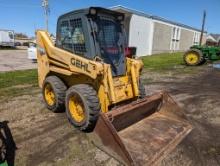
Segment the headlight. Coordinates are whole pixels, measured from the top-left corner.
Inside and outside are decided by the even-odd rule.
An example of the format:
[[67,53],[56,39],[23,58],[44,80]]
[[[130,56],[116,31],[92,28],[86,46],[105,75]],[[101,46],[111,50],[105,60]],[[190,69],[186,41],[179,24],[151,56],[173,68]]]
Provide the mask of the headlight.
[[96,13],[96,9],[92,8],[90,10],[90,14],[93,15],[97,14]]

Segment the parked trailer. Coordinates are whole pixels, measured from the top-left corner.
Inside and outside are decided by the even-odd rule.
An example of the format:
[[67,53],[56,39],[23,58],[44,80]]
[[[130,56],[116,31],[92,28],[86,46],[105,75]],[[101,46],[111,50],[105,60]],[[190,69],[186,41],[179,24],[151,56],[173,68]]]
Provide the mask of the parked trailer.
[[0,47],[14,47],[15,45],[14,35],[14,31],[12,30],[0,30]]

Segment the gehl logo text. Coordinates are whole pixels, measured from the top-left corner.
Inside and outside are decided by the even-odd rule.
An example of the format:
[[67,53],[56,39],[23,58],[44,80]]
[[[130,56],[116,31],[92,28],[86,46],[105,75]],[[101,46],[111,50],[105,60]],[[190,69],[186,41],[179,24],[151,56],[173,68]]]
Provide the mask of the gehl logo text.
[[77,59],[73,58],[71,60],[71,64],[77,67],[78,68],[79,68],[89,73],[91,72],[88,70],[88,64],[81,61]]

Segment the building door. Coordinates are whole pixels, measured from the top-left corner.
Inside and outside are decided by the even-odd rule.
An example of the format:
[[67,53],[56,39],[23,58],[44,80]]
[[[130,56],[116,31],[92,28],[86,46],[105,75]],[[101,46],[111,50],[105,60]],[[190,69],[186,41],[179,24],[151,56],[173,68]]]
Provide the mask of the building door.
[[173,27],[172,30],[171,37],[170,50],[174,52],[179,50],[180,40],[181,33],[181,29],[178,27]]

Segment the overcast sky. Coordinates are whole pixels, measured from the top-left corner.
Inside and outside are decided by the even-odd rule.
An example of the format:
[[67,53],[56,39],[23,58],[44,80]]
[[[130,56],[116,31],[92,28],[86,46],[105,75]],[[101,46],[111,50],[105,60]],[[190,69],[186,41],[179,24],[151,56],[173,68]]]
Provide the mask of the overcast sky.
[[[220,0],[49,0],[50,9],[49,24],[49,30],[51,33],[55,33],[57,19],[60,15],[72,10],[89,7],[89,6],[112,7],[110,6],[122,5],[126,7],[145,12],[145,13],[150,14],[156,15],[174,21],[188,25],[197,28],[201,28],[202,14],[203,10],[207,10],[207,20],[205,29],[210,33],[220,33]],[[41,0],[0,0],[0,29],[11,29],[17,32],[21,32],[25,33],[30,36],[33,36],[35,29],[42,29],[45,27],[44,20],[43,10],[41,6]]]

